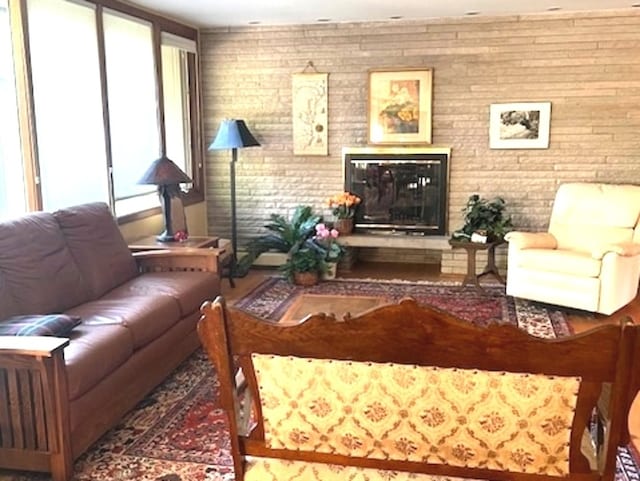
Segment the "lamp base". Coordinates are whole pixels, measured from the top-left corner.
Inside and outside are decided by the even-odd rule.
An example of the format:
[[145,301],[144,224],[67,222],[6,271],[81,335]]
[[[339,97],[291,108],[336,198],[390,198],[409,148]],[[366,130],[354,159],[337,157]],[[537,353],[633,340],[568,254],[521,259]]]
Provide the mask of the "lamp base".
[[164,232],[156,237],[156,240],[160,242],[176,242],[176,240],[174,236],[172,235],[168,235],[165,230],[165,232]]

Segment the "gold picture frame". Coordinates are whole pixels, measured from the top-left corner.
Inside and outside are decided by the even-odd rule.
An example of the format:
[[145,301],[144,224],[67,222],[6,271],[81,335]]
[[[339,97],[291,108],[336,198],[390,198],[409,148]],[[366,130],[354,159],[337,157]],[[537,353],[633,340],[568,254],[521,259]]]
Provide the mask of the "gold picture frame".
[[433,69],[418,68],[399,70],[369,70],[368,109],[368,140],[370,144],[432,144],[432,105]]

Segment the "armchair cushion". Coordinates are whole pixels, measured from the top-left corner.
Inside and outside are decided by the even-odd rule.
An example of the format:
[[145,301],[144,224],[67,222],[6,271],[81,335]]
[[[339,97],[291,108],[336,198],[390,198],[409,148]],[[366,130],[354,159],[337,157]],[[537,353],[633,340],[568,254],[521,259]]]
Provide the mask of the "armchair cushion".
[[527,249],[520,252],[516,261],[517,267],[532,270],[568,274],[583,277],[595,278],[599,276],[601,271],[601,260],[595,258],[586,253],[576,251],[557,249]]

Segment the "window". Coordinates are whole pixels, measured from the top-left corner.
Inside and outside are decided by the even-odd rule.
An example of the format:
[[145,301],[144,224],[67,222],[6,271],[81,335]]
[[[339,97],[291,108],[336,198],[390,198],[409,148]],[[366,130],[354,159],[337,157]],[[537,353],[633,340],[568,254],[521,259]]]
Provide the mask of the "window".
[[[159,207],[155,186],[136,184],[151,163],[161,155],[163,143],[167,148],[167,155],[195,180],[187,200],[202,201],[202,171],[196,97],[196,30],[137,8],[108,0],[0,0],[0,217],[6,217],[12,208],[19,214],[30,208],[50,210],[74,204],[93,201],[108,201],[119,218]],[[29,58],[25,58],[18,38],[29,42]],[[18,48],[17,63],[12,60],[12,40]],[[28,40],[22,28],[22,19],[27,21]],[[28,149],[28,161],[23,161],[22,148]],[[16,19],[9,23],[9,12],[17,12]],[[163,62],[163,70],[159,71],[155,62]],[[14,62],[19,71],[14,75]],[[16,92],[16,77],[20,90]]]
[[193,41],[163,32],[161,39],[162,43],[161,51],[162,59],[162,76],[164,100],[165,126],[167,149],[167,156],[172,160],[191,177],[193,177],[192,160],[193,148],[190,135],[192,119],[189,68],[189,56],[195,56],[196,45]]
[[16,87],[14,69],[12,44],[8,6],[8,0],[0,0],[0,219],[17,216],[27,210],[20,137]]
[[157,111],[158,107],[151,25],[147,22],[139,21],[110,10],[103,14],[105,43],[106,70],[111,140],[114,190],[116,212],[118,216],[129,214],[134,211],[157,206],[158,202],[154,187],[149,185],[138,185],[137,181],[153,161],[160,157],[160,137]]
[[37,140],[43,209],[50,210],[90,201],[109,201],[109,190],[99,64],[95,7],[91,5],[55,0],[28,0],[28,11],[33,89]]

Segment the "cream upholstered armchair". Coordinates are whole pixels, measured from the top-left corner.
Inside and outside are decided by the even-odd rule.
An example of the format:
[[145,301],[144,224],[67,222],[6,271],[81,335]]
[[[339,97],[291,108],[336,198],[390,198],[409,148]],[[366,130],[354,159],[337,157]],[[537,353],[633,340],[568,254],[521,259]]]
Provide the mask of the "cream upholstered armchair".
[[636,296],[640,274],[640,186],[593,183],[568,183],[560,186],[556,195],[547,233],[511,232],[505,238],[509,242],[508,259],[507,294],[513,296],[605,314],[610,314],[627,304]]

